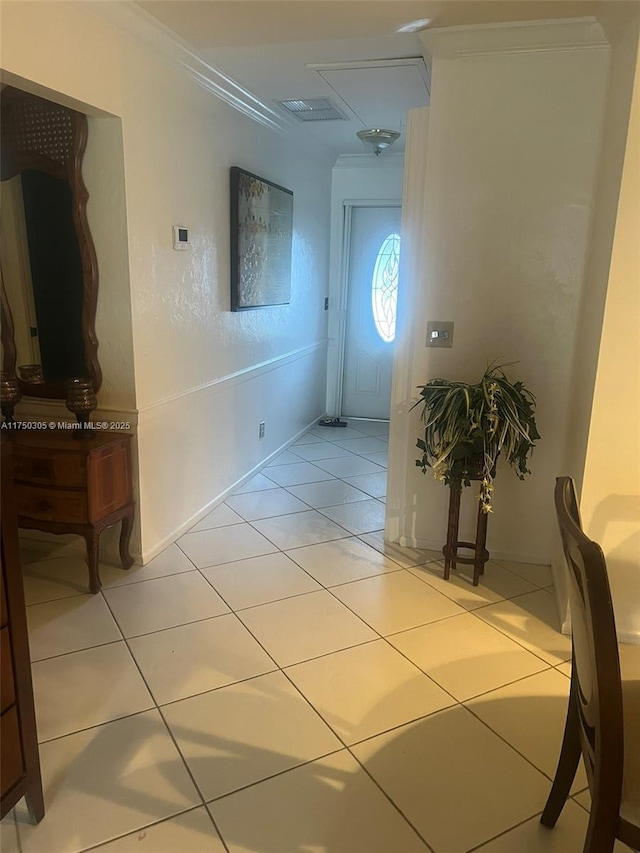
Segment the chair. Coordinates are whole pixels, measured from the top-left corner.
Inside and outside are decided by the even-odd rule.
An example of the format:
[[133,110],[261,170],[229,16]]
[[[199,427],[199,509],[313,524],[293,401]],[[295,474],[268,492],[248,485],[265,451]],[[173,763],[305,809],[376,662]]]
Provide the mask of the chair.
[[[611,853],[616,839],[635,849],[640,849],[640,680],[623,681],[611,597],[604,556],[600,547],[583,533],[573,481],[568,476],[556,479],[555,504],[568,571],[568,583],[572,625],[572,671],[568,710],[560,756],[553,785],[541,818],[541,824],[553,828],[569,795],[581,755],[584,761],[592,800],[591,810],[583,853]],[[640,646],[631,648],[640,652]]]

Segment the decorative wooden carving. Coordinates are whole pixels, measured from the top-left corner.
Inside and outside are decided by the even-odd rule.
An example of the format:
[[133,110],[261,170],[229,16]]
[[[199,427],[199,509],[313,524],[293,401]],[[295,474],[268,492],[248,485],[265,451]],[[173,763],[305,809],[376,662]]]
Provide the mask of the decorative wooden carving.
[[[85,363],[95,391],[99,390],[103,378],[97,355],[98,343],[95,331],[98,287],[98,269],[96,253],[86,214],[86,205],[89,195],[82,176],[82,162],[86,147],[88,130],[87,116],[73,110],[11,87],[6,87],[1,93],[2,117],[1,130],[2,158],[0,180],[8,180],[24,170],[40,171],[53,177],[68,180],[72,195],[72,214],[81,257],[83,281],[82,330]],[[2,342],[4,349],[5,371],[15,373],[16,354],[13,339],[13,320],[2,280]],[[20,382],[23,395],[65,399],[66,394],[66,378],[59,382],[45,381],[37,384]]]

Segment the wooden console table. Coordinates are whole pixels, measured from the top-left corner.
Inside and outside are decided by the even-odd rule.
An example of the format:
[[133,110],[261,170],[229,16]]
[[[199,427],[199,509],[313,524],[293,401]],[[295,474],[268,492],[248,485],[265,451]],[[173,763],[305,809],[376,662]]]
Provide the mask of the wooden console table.
[[135,506],[132,495],[131,460],[131,434],[115,432],[96,432],[86,438],[76,438],[74,432],[61,430],[15,431],[11,436],[19,527],[37,529],[56,534],[75,533],[85,537],[90,591],[96,594],[101,588],[98,567],[99,540],[102,530],[119,522],[122,523],[119,547],[122,566],[128,569],[133,563],[129,548]]

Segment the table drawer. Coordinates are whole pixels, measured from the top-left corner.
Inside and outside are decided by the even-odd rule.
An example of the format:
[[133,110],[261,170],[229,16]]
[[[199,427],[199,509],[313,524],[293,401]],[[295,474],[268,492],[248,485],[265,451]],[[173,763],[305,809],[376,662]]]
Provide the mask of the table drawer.
[[88,518],[86,493],[43,488],[16,483],[16,492],[18,511],[18,516],[34,519],[52,521],[85,523]]
[[14,453],[14,479],[18,481],[24,481],[46,485],[54,485],[62,487],[83,488],[86,482],[86,466],[84,453],[57,452],[46,449],[28,448],[17,447]]
[[22,756],[21,741],[19,726],[16,708],[14,704],[0,719],[0,772],[1,788],[0,793],[3,795],[20,780],[24,773],[24,765]]
[[9,632],[9,628],[5,628],[0,631],[0,700],[2,713],[7,708],[15,702],[15,689]]

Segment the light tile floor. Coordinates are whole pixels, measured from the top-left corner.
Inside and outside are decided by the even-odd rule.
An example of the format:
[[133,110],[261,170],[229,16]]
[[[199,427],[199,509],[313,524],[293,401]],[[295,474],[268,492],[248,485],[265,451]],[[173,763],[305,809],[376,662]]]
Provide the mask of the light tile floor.
[[73,536],[22,540],[37,716],[47,813],[40,826],[30,826],[22,803],[1,824],[2,853],[223,853],[467,853],[580,853],[589,802],[582,770],[556,830],[548,832],[538,822],[556,764],[569,684],[570,639],[559,634],[548,567],[505,562],[488,564],[482,584],[475,589],[463,573],[445,583],[438,554],[383,543],[387,425],[353,420],[346,429],[314,427],[147,566],[124,571],[106,561],[101,570],[104,592],[88,596],[81,540]]

